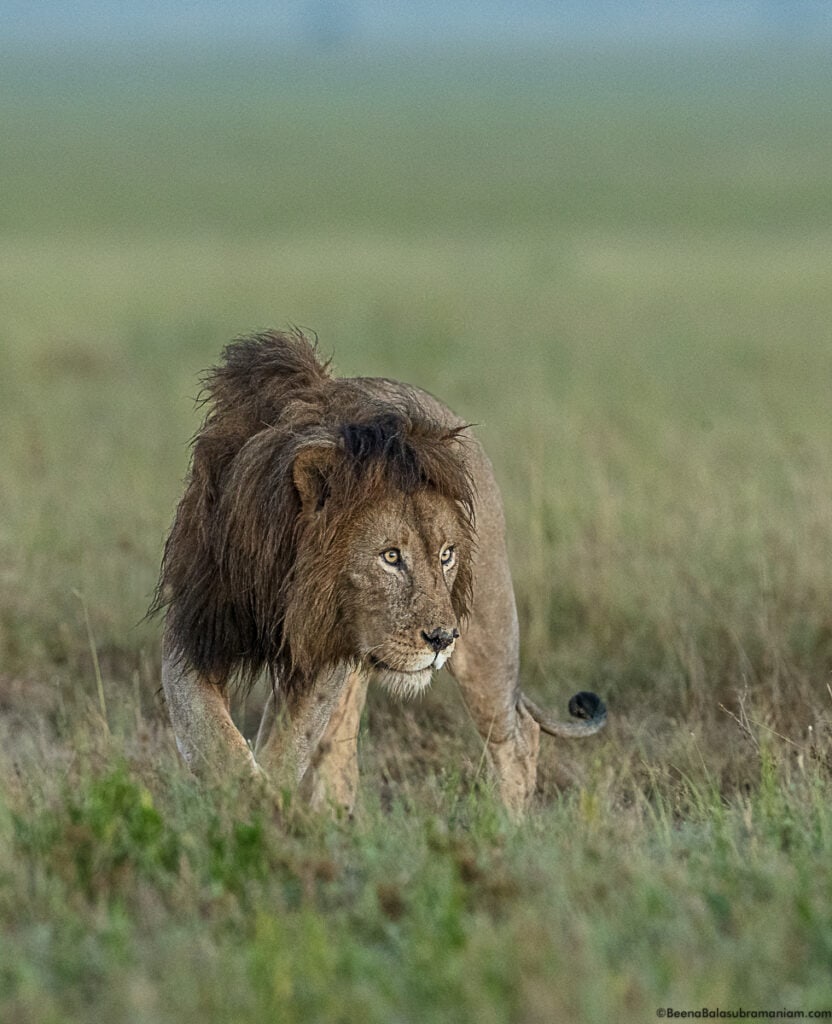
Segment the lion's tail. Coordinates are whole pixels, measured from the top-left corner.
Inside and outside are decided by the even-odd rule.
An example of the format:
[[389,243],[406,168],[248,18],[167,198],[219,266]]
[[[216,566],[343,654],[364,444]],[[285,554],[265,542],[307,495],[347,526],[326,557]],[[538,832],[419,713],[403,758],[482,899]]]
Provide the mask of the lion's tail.
[[564,738],[578,738],[593,735],[603,728],[607,720],[607,709],[603,702],[596,694],[582,690],[571,698],[569,704],[569,712],[573,717],[583,721],[563,722],[554,719],[524,694],[520,694],[520,702],[525,709],[534,719],[543,731],[554,736]]

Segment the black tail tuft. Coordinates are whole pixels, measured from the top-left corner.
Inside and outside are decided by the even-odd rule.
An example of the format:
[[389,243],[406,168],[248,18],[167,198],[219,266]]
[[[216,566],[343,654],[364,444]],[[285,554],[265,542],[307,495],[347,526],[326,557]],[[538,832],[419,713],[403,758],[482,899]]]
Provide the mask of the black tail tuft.
[[589,720],[594,720],[606,717],[607,711],[605,704],[597,694],[589,691],[580,691],[571,697],[568,707],[570,715],[577,718]]

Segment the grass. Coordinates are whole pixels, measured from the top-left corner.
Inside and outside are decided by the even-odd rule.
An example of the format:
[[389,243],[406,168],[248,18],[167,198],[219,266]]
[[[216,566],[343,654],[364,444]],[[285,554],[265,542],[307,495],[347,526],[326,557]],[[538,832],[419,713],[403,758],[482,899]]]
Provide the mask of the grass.
[[[0,438],[0,1018],[24,1022],[223,1020],[645,1021],[660,1006],[831,1009],[830,726],[832,719],[832,407],[829,402],[832,307],[828,173],[832,85],[820,59],[787,52],[404,59],[157,57],[0,62]],[[291,321],[314,328],[342,372],[400,376],[433,390],[479,426],[503,487],[523,639],[523,687],[543,702],[562,707],[573,689],[596,688],[611,706],[608,733],[576,746],[544,742],[537,807],[520,830],[506,823],[482,772],[481,747],[449,679],[440,679],[422,703],[400,707],[373,693],[362,739],[362,805],[355,823],[314,821],[297,806],[280,825],[246,793],[202,790],[181,768],[158,696],[158,623],[142,621],[186,464],[197,375],[235,334]]]

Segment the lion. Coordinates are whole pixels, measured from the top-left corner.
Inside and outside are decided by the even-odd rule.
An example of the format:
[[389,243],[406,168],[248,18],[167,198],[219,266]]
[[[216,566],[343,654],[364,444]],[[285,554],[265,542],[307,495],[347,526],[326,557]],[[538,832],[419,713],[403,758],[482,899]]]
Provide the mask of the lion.
[[[428,392],[388,379],[334,377],[303,332],[265,332],[227,345],[221,363],[203,376],[205,420],[194,438],[189,474],[165,547],[153,611],[165,611],[162,684],[179,752],[196,773],[238,772],[268,779],[288,778],[312,804],[340,806],[352,813],[358,784],[357,733],[369,681],[375,681],[403,699],[422,694],[436,671],[446,666],[455,680],[483,742],[502,803],[515,818],[524,814],[535,788],[540,729],[557,737],[589,736],[604,727],[607,709],[595,693],[577,693],[569,703],[575,722],[556,722],[520,691],[518,619],[506,551],[502,503],[490,461],[468,425]],[[265,669],[270,674],[275,700],[267,703],[256,741],[250,746],[229,716],[232,686],[250,686]]]

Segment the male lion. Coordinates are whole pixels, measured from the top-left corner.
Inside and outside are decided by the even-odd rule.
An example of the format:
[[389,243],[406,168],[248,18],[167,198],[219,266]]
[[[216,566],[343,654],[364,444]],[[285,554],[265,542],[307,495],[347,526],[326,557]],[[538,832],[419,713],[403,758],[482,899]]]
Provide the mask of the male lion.
[[[205,376],[206,418],[194,441],[189,477],[165,547],[155,609],[166,608],[162,682],[178,746],[194,771],[291,772],[309,800],[353,807],[357,782],[357,732],[368,681],[374,678],[404,698],[420,693],[445,664],[457,681],[487,751],[504,805],[517,817],[534,791],[540,728],[556,736],[586,736],[603,728],[607,710],[595,694],[576,694],[569,711],[583,722],[553,723],[518,687],[518,624],[505,546],[502,504],[489,460],[466,425],[433,396],[410,386],[381,378],[334,379],[302,333],[269,332],[228,345],[222,362]],[[269,701],[253,752],[228,715],[228,694],[232,680],[250,684],[265,667],[287,714],[276,716]]]

